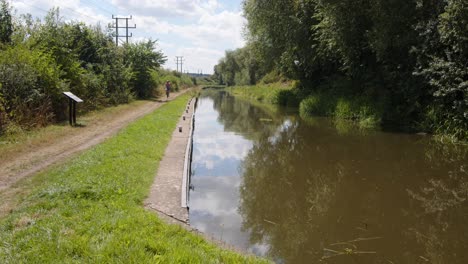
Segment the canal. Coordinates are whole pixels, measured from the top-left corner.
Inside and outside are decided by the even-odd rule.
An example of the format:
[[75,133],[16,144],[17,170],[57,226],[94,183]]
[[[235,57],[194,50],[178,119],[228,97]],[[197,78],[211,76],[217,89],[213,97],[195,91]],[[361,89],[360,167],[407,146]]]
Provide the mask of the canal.
[[260,256],[267,257],[278,263],[392,263],[468,263],[468,147],[437,143],[426,136],[360,130],[347,123],[339,123],[323,118],[302,119],[294,112],[283,110],[268,110],[236,98],[223,91],[209,90],[202,93],[196,110],[194,135],[189,217],[192,226],[228,244]]

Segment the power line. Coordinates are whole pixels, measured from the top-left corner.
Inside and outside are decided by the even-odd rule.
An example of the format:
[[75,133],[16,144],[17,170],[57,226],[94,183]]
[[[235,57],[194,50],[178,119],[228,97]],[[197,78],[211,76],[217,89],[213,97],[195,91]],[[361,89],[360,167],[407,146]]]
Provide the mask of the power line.
[[81,0],[89,4],[88,7],[92,7],[91,6],[99,9],[107,13],[112,15],[112,13],[106,9],[102,7],[98,4],[93,1],[89,0],[85,1],[86,0]]
[[183,68],[182,68],[184,60],[183,56],[176,56],[176,62],[177,68],[177,72],[179,72],[179,63],[180,65],[180,72],[183,73]]
[[[131,28],[136,28],[136,23],[134,26],[130,27],[128,25],[128,20],[133,18],[131,17],[133,16],[127,17],[120,17],[112,15],[112,19],[114,19],[116,20],[115,25],[115,27],[110,27],[116,29],[115,39],[116,38],[115,43],[116,41],[116,46],[118,46],[118,41],[120,37],[124,37],[126,38],[126,42],[128,45],[128,39],[133,36],[132,32],[131,35],[128,35],[128,29]],[[119,29],[121,28],[125,28],[126,30],[126,34],[122,36],[120,35],[119,34]],[[125,20],[126,22],[124,27],[119,26],[119,20]]]
[[[96,18],[89,16],[86,14],[79,12],[72,8],[68,7],[64,5],[62,4],[64,3],[60,3],[58,6],[59,8],[61,7],[69,10],[75,13],[80,15],[85,16],[93,20]],[[55,1],[53,1],[54,3],[55,5]]]
[[48,14],[49,12],[49,11],[42,8],[38,7],[34,5],[29,4],[25,2],[21,2],[21,3],[34,8],[42,11],[46,13],[44,14]]
[[[60,8],[67,9],[75,13],[80,15],[85,16],[94,20],[95,18],[82,13],[77,11],[62,4],[57,6],[59,9],[60,11]],[[24,4],[37,9],[40,10],[44,11],[47,15],[49,13],[51,9],[47,10],[44,9],[36,6],[34,5],[29,4],[25,2],[21,2]]]

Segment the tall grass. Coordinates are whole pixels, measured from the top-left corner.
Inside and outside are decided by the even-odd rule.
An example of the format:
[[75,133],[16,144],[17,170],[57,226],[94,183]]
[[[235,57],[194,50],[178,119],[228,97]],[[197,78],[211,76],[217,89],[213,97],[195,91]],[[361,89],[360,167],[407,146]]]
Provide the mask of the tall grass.
[[262,84],[254,86],[237,86],[226,88],[227,91],[236,96],[242,97],[248,99],[252,99],[260,102],[272,104],[279,104],[282,96],[285,97],[285,95],[290,93],[290,92],[293,87],[293,83],[272,83],[268,84]]
[[3,263],[233,263],[262,262],[256,259],[244,257],[218,248],[199,237],[186,231],[180,227],[164,224],[155,214],[144,209],[142,203],[147,195],[156,170],[178,120],[186,105],[188,95],[183,95],[127,127],[116,136],[64,164],[51,169],[19,183],[17,188],[29,189],[28,194],[19,198],[19,205],[7,215],[0,219],[0,258]]
[[379,128],[382,120],[382,112],[378,105],[370,101],[370,98],[354,96],[341,96],[339,97],[332,93],[315,93],[302,100],[299,107],[300,115],[304,117],[313,116],[327,116],[332,117],[336,120],[349,120],[357,123],[360,128],[370,129]]
[[[303,94],[304,90],[299,88],[301,84],[297,82],[290,82],[288,83],[276,83],[262,84],[254,86],[240,86],[230,87],[225,90],[236,96],[253,100],[268,104],[275,104],[285,106],[298,107],[300,115],[305,119],[312,116],[325,116],[334,118],[336,120],[346,120],[357,123],[360,128],[370,129],[379,128],[382,122],[383,104],[379,102],[374,102],[372,96],[360,96],[350,95],[340,90],[346,90],[342,87],[330,89],[326,92],[316,92],[306,96]],[[345,86],[349,84],[338,84],[338,86]]]

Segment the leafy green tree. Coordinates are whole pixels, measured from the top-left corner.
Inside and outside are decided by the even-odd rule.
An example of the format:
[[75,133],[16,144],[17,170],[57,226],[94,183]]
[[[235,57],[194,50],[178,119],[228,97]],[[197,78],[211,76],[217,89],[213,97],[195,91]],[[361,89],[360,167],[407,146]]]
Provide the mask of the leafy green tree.
[[12,18],[10,12],[10,8],[6,0],[1,0],[0,3],[0,42],[3,43],[10,43],[11,41],[11,37],[13,33],[13,27]]
[[[416,71],[425,77],[429,84],[435,100],[429,109],[429,116],[432,120],[432,128],[441,132],[447,132],[459,138],[468,138],[468,34],[468,7],[465,1],[457,0],[450,0],[445,7],[444,11],[427,22],[421,28],[427,30],[420,33],[425,41],[419,48],[420,64],[422,70]],[[428,31],[433,34],[429,36],[426,35]],[[434,41],[437,45],[431,45]]]
[[261,44],[258,50],[264,60],[260,61],[265,64],[269,72],[275,67],[281,67],[281,60],[272,60],[272,58],[281,58],[289,48],[291,43],[294,43],[294,33],[298,22],[294,15],[296,9],[297,1],[293,0],[281,1],[246,0],[243,5],[245,16],[248,22],[247,27],[248,31],[247,38],[249,42]]
[[125,58],[126,64],[130,66],[133,72],[132,85],[133,92],[135,93],[138,98],[150,98],[153,94],[153,90],[157,87],[157,83],[151,76],[151,71],[157,69],[167,60],[161,51],[155,50],[157,41],[153,40],[147,40],[147,41],[134,44],[129,44],[125,46]]

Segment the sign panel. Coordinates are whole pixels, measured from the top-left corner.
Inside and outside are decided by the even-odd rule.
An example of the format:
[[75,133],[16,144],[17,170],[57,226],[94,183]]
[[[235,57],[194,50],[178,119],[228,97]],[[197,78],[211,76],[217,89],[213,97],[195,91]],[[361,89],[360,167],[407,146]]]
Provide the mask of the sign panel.
[[76,102],[79,103],[83,102],[84,101],[72,93],[70,92],[63,92],[66,96],[70,98]]

